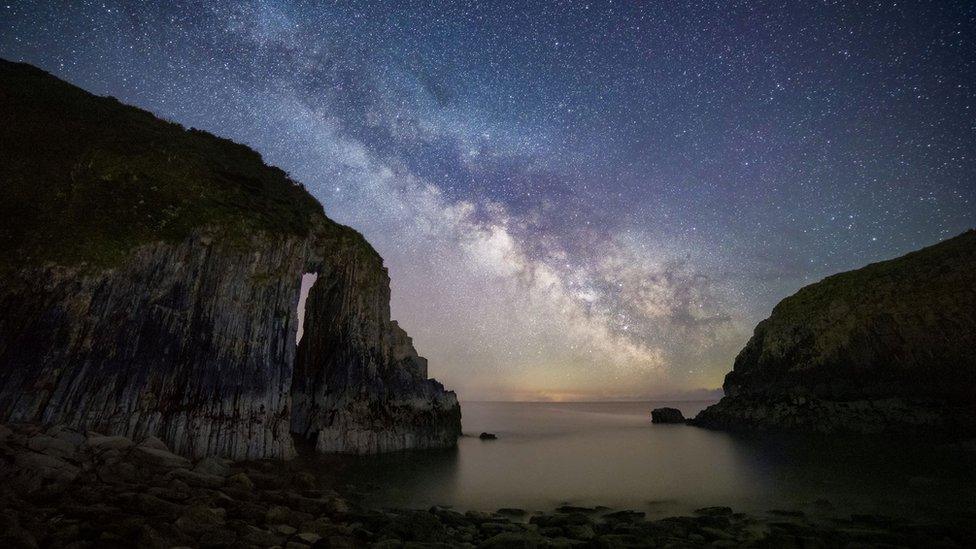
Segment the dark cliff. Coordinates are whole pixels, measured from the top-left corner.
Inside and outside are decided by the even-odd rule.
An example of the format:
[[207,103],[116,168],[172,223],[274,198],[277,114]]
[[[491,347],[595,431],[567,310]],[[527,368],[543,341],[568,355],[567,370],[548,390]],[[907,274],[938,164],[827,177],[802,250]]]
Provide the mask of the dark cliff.
[[757,325],[753,336],[738,356],[724,383],[725,397],[692,420],[696,425],[728,429],[780,429],[791,430],[877,432],[924,429],[948,432],[972,432],[976,423],[976,231],[969,232],[905,256],[833,276],[803,289],[776,305],[770,317]]
[[[222,455],[233,459],[293,456],[293,435],[313,439],[320,451],[361,453],[453,445],[461,431],[457,397],[427,376],[425,359],[418,357],[409,338],[389,317],[389,279],[380,257],[359,234],[326,218],[319,203],[282,171],[265,165],[255,151],[204,132],[185,129],[109,98],[96,97],[28,65],[0,61],[0,277],[0,420],[57,423],[138,438],[155,434],[183,455]],[[307,300],[303,340],[296,345],[297,312],[302,274],[319,273]]]

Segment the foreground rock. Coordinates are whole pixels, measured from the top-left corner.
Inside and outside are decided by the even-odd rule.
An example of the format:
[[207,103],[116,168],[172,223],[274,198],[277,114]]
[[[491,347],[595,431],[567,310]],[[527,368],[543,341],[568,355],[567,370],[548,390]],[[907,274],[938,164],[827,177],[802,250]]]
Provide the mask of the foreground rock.
[[[316,548],[488,547],[819,547],[914,546],[973,547],[976,541],[972,523],[920,524],[877,516],[857,516],[814,520],[797,511],[772,511],[763,517],[740,514],[727,507],[706,507],[692,515],[647,521],[643,512],[565,505],[550,514],[507,508],[494,513],[436,508],[428,509],[370,509],[333,490],[326,480],[315,476],[323,467],[304,469],[296,462],[269,461],[236,463],[209,457],[191,463],[161,454],[167,450],[151,439],[136,443],[115,438],[112,445],[104,444],[107,437],[70,431],[71,450],[31,442],[51,434],[32,425],[0,426],[0,547],[251,547]],[[48,454],[31,449],[42,446]],[[146,449],[154,458],[147,463]]]
[[675,408],[664,407],[652,410],[651,415],[652,423],[659,424],[683,424],[685,419],[681,411]]
[[976,432],[976,231],[971,231],[903,257],[832,276],[806,287],[777,305],[769,318],[760,323],[724,381],[725,398],[700,413],[691,423],[705,427],[735,430],[788,430],[830,432],[936,431],[960,436]]
[[[189,457],[286,458],[294,455],[293,435],[311,440],[320,452],[368,453],[454,445],[460,433],[460,412],[455,394],[427,376],[427,365],[403,330],[389,318],[389,278],[381,258],[359,234],[326,218],[319,203],[281,170],[265,165],[255,151],[200,131],[189,131],[109,98],[98,98],[27,65],[0,61],[0,181],[4,181],[0,211],[0,381],[0,420],[60,424],[138,440],[155,435],[176,454]],[[319,275],[308,293],[301,344],[296,341],[300,287],[305,272]],[[36,440],[44,454],[60,459],[57,439]]]

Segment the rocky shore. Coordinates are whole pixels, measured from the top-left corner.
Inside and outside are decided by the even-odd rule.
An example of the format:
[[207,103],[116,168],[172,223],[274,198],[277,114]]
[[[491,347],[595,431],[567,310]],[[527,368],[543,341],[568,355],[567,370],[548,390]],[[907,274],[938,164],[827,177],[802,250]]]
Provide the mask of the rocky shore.
[[973,525],[920,523],[874,516],[852,516],[830,519],[808,517],[797,511],[775,511],[759,516],[737,513],[725,506],[700,509],[693,514],[648,521],[641,511],[565,506],[547,512],[501,509],[494,512],[466,511],[437,507],[426,509],[375,509],[361,505],[353,492],[332,485],[319,469],[303,467],[300,462],[262,461],[236,462],[210,457],[192,461],[172,453],[160,440],[150,437],[136,443],[126,437],[83,433],[59,426],[44,428],[31,424],[12,424],[0,427],[0,547],[284,547],[289,549],[383,547],[836,547],[897,546],[972,547],[976,542]]

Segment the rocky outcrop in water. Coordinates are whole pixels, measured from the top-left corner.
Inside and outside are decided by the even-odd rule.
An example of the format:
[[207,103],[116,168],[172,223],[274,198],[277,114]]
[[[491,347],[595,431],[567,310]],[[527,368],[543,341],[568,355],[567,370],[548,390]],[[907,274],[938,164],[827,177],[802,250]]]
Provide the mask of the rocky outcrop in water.
[[768,429],[830,432],[878,432],[912,430],[938,431],[957,434],[976,431],[976,230],[893,260],[873,264],[858,270],[835,275],[803,289],[776,305],[771,316],[759,324],[724,381],[725,398],[700,413],[692,422],[700,426],[727,429]]
[[[293,436],[313,438],[318,451],[363,453],[453,445],[460,433],[460,412],[455,395],[427,377],[426,361],[418,356],[405,332],[389,316],[389,279],[380,257],[357,232],[328,220],[319,204],[301,187],[250,149],[199,131],[189,131],[108,98],[95,97],[29,66],[0,61],[0,173],[5,195],[0,208],[0,420],[58,424],[137,439],[156,435],[179,454],[196,457],[215,455],[234,459],[293,456]],[[302,274],[319,273],[308,295],[302,344],[296,344],[297,312]]]
[[681,411],[675,408],[665,407],[652,409],[651,415],[652,423],[659,424],[681,424],[685,423],[685,419]]

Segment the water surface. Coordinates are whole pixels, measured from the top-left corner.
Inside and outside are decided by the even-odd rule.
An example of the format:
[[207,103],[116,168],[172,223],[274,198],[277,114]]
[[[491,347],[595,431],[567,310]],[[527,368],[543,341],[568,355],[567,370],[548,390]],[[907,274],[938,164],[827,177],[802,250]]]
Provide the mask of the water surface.
[[[829,437],[738,436],[681,425],[651,425],[649,418],[651,408],[667,405],[679,408],[688,418],[710,402],[503,403],[495,402],[466,402],[462,404],[464,433],[456,450],[406,453],[346,460],[337,472],[337,478],[364,491],[367,503],[380,506],[421,508],[442,504],[460,509],[494,510],[501,507],[519,507],[531,510],[550,510],[561,504],[641,509],[653,517],[684,513],[706,505],[728,505],[740,511],[762,512],[774,509],[801,510],[813,515],[838,516],[855,513],[919,516],[971,513],[976,507],[976,479],[974,454],[953,443],[885,437]],[[482,441],[476,437],[482,430],[498,434],[498,440]]]

